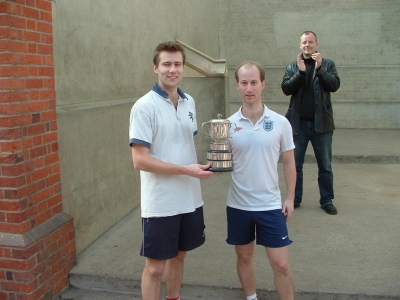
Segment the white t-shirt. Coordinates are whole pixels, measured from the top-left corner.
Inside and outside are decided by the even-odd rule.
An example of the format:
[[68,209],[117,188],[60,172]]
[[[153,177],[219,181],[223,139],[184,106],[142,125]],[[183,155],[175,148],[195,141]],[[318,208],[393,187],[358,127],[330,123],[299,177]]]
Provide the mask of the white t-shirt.
[[255,125],[248,119],[242,115],[241,109],[230,117],[229,121],[235,124],[231,124],[229,144],[232,152],[233,170],[231,173],[231,180],[228,192],[227,205],[234,208],[250,211],[259,211],[281,209],[282,205],[281,196],[279,186],[277,167],[280,153],[294,149],[291,125],[285,117],[270,110],[264,104],[264,113]]
[[[129,134],[130,144],[140,144],[148,147],[150,156],[165,162],[181,165],[188,165],[197,163],[193,136],[197,134],[197,125],[194,99],[178,89],[179,97],[177,110],[169,99],[168,94],[163,90],[156,83],[151,91],[138,100],[131,108]],[[158,217],[169,216],[191,212],[204,204],[201,194],[200,180],[186,175],[169,175],[140,171],[141,183],[141,207],[142,217]]]

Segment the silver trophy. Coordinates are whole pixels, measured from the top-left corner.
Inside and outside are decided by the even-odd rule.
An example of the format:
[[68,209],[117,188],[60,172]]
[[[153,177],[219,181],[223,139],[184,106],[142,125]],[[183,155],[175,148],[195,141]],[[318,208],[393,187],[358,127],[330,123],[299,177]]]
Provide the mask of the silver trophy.
[[[204,122],[202,125],[203,130],[206,134],[207,138],[211,140],[210,149],[207,153],[207,163],[211,163],[210,171],[217,172],[227,172],[232,171],[232,154],[229,148],[228,141],[230,134],[230,129],[231,125],[230,121],[226,119],[222,119],[222,114],[217,114],[218,119],[209,120],[208,122]],[[207,133],[205,130],[205,126],[207,126]]]

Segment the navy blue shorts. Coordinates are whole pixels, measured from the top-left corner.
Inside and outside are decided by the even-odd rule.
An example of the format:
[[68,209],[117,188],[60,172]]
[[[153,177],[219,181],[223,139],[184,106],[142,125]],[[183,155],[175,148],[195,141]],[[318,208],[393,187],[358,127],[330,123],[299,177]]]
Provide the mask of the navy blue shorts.
[[227,220],[228,234],[227,243],[233,245],[247,245],[256,239],[256,244],[272,248],[278,248],[290,245],[292,242],[289,238],[285,217],[281,209],[266,211],[246,211],[229,207],[226,208],[227,215]]
[[189,213],[166,217],[162,217],[142,218],[142,231],[143,237],[140,255],[150,258],[161,260],[165,260],[173,258],[177,256],[179,251],[190,251],[202,245],[205,241],[205,228],[203,212],[203,207],[201,207],[196,209],[196,211]]

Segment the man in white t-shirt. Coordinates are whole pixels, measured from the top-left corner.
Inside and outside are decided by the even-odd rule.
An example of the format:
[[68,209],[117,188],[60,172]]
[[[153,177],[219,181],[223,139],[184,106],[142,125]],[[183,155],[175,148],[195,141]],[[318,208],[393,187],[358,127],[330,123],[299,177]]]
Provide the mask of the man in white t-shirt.
[[[237,271],[245,295],[248,300],[257,300],[253,258],[254,254],[254,242],[265,247],[269,261],[274,273],[275,285],[280,299],[294,299],[294,289],[293,278],[289,265],[289,254],[288,247],[292,242],[289,238],[286,221],[290,219],[294,210],[294,194],[296,178],[296,173],[294,155],[294,146],[291,126],[286,118],[270,110],[262,102],[261,94],[265,86],[265,71],[257,62],[244,62],[235,71],[236,86],[242,97],[242,107],[228,119],[236,125],[231,127],[229,143],[232,152],[233,168],[227,199],[227,210],[228,232],[227,243],[235,246],[237,257]],[[285,200],[282,205],[277,169],[280,156],[281,156],[287,192]]]
[[141,251],[141,255],[147,258],[142,277],[142,300],[158,300],[160,296],[162,274],[164,274],[167,287],[167,299],[174,300],[179,299],[186,252],[201,246],[205,242],[203,207],[203,202],[200,185],[200,179],[205,179],[212,175],[212,171],[207,171],[210,165],[198,165],[193,138],[197,133],[197,126],[195,104],[191,96],[182,92],[178,87],[181,80],[185,61],[185,53],[183,48],[175,42],[165,42],[158,45],[154,52],[153,63],[153,69],[158,77],[158,82],[154,85],[152,90],[142,97],[133,105],[130,116],[129,136],[134,168],[140,170],[141,184],[141,209],[143,237]]

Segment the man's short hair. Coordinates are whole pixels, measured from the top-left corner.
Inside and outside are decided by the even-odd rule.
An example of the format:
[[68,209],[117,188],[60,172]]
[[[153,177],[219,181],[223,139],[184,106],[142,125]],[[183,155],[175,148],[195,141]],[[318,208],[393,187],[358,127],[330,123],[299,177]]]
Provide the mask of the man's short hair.
[[181,52],[183,59],[183,64],[185,64],[186,55],[185,54],[184,48],[179,44],[174,41],[166,41],[168,42],[163,42],[158,45],[154,51],[153,56],[153,64],[157,66],[158,66],[159,62],[160,58],[159,60],[160,53],[164,51],[169,52]]
[[305,31],[301,34],[300,38],[302,35],[306,35],[313,34],[315,37],[315,41],[317,41],[317,35],[312,31]]
[[241,67],[246,66],[254,66],[258,69],[260,74],[260,78],[261,82],[265,80],[265,70],[258,62],[250,61],[244,61],[236,68],[235,73],[235,79],[237,83],[239,80],[238,71],[239,71]]

